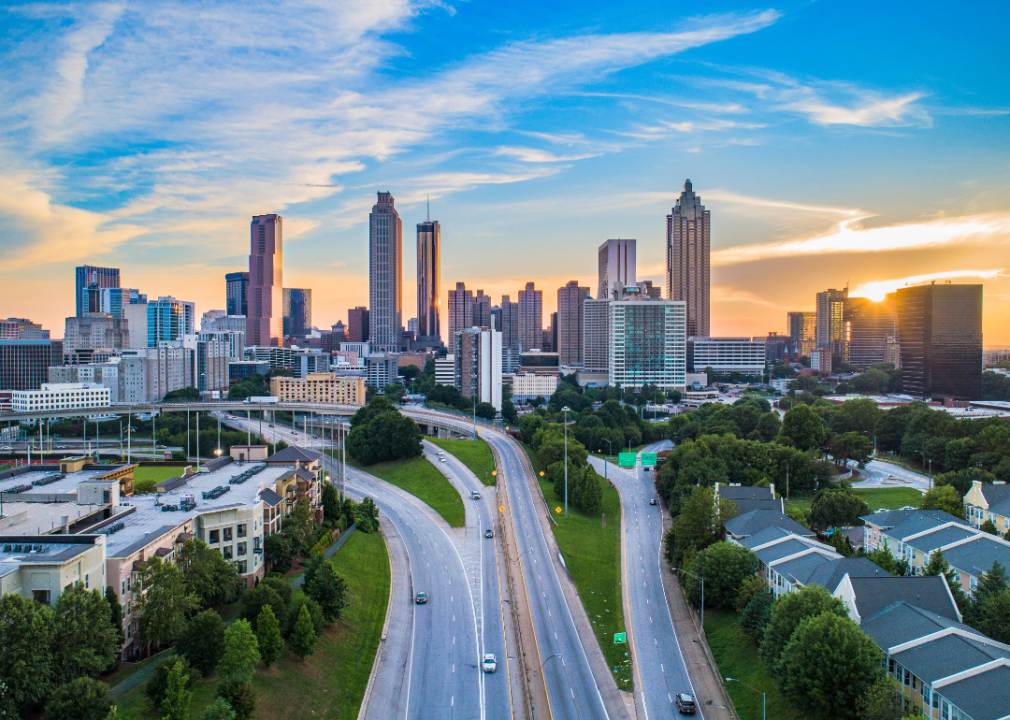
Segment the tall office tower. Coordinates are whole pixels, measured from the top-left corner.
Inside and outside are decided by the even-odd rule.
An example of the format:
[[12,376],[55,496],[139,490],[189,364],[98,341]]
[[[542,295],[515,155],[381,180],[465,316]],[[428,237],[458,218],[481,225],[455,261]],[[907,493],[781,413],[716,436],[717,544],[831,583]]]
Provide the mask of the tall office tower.
[[22,390],[39,389],[43,383],[48,382],[48,368],[63,364],[63,342],[59,340],[39,339],[0,340],[0,390]]
[[501,332],[485,328],[472,327],[456,333],[453,337],[454,381],[461,394],[467,398],[475,398],[477,402],[489,402],[500,412],[502,401],[502,359]]
[[441,344],[440,311],[440,226],[438,221],[432,221],[417,223],[417,340],[423,344]]
[[845,304],[848,294],[847,288],[840,291],[832,289],[816,294],[816,323],[815,340],[817,349],[829,350],[832,355],[837,355],[844,360],[846,356],[846,340],[844,316]]
[[[120,270],[116,268],[105,268],[86,265],[76,267],[75,274],[75,294],[76,316],[80,317],[90,311],[88,307],[88,290],[102,288],[120,288]],[[97,308],[94,312],[100,312]]]
[[642,281],[643,289],[647,297],[651,299],[662,299],[662,286],[654,286],[653,282],[649,280]]
[[847,341],[847,354],[844,361],[865,369],[875,363],[884,363],[888,338],[897,335],[897,311],[895,293],[890,293],[882,301],[876,302],[866,298],[847,297],[844,304],[845,333]]
[[157,348],[161,342],[180,343],[186,335],[196,334],[195,309],[195,304],[191,302],[180,301],[170,296],[157,298],[147,304],[147,348]]
[[472,318],[472,326],[481,327],[491,327],[491,300],[489,295],[485,295],[482,290],[478,289],[473,299]]
[[589,287],[580,287],[578,281],[573,280],[558,290],[558,301],[555,328],[557,340],[557,351],[559,355],[559,364],[564,365],[581,365],[583,361],[583,341],[582,336],[584,321],[584,305],[589,295]]
[[598,264],[599,272],[597,298],[609,298],[614,282],[620,282],[626,285],[636,285],[636,239],[609,239],[598,248]]
[[247,316],[248,306],[247,302],[249,283],[249,272],[234,272],[225,274],[226,286],[226,314],[234,316],[238,315]]
[[788,332],[790,339],[790,353],[798,357],[805,356],[809,358],[810,354],[816,347],[816,312],[808,311],[793,311],[787,313]]
[[938,399],[981,400],[982,358],[982,285],[963,285],[941,284],[897,289],[896,298],[900,344],[901,367],[904,392],[917,397]]
[[499,324],[495,327],[502,332],[503,364],[504,372],[513,373],[519,366],[521,350],[518,337],[518,322],[519,314],[518,303],[510,302],[510,296],[503,294],[499,310]]
[[523,351],[539,348],[542,344],[542,291],[536,290],[534,282],[528,282],[524,290],[520,290],[518,294],[518,340]]
[[127,307],[132,304],[143,304],[147,302],[147,296],[135,289],[119,288],[107,288],[92,286],[81,292],[82,316],[95,313],[106,314],[119,318],[125,317]]
[[379,192],[377,201],[369,216],[369,271],[370,277],[369,300],[370,341],[372,351],[379,353],[386,352],[397,352],[400,346],[402,329],[402,224],[394,205],[394,199],[390,192]]
[[556,352],[553,343],[553,334],[552,327],[549,325],[546,329],[542,330],[542,342],[539,349],[546,353],[552,353]]
[[282,256],[283,246],[282,217],[276,214],[253,216],[251,223],[251,243],[247,308],[247,320],[246,341],[251,346],[278,346],[283,344],[283,316],[282,312],[283,298]]
[[303,338],[312,328],[311,299],[311,289],[293,288],[283,288],[283,331],[284,337]]
[[608,315],[609,353],[608,365],[609,385],[640,389],[647,384],[666,390],[673,389],[684,390],[686,382],[687,338],[686,332],[687,302],[649,299],[641,285],[625,287],[618,282],[613,292]]
[[464,282],[457,282],[455,290],[448,290],[448,304],[449,342],[452,343],[455,333],[474,326],[473,317],[473,310],[474,300],[472,291],[466,289]]
[[362,343],[369,341],[369,327],[370,329],[369,308],[359,306],[348,310],[347,342]]
[[583,372],[588,373],[607,373],[609,365],[609,299],[603,298],[598,299],[586,298],[583,307],[583,329],[582,333],[583,349]]
[[687,302],[687,333],[689,337],[706,337],[710,335],[710,215],[693,191],[691,181],[686,179],[683,191],[667,220],[667,267],[666,282],[668,299]]

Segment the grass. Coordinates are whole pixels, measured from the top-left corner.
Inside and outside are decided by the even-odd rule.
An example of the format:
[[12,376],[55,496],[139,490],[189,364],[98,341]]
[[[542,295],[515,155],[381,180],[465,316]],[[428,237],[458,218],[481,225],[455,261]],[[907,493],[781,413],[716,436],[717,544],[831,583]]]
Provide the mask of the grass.
[[427,504],[446,520],[451,527],[463,527],[465,523],[465,513],[461,497],[455,488],[424,456],[380,463],[365,467],[348,457],[348,463],[388,482],[415,496]]
[[[736,678],[741,681],[724,683],[741,720],[762,720],[762,698],[760,692],[767,693],[767,716],[779,720],[806,720],[805,716],[790,706],[777,690],[772,680],[765,672],[758,655],[757,645],[739,626],[736,614],[705,609],[705,630],[710,648],[718,666],[720,676]],[[749,689],[742,684],[749,685],[757,691]]]
[[[357,717],[378,647],[387,607],[390,579],[388,556],[381,535],[355,532],[331,560],[334,567],[348,582],[348,606],[342,618],[328,628],[321,638],[314,654],[302,662],[289,651],[270,669],[257,668],[253,686],[257,694],[256,720],[293,720],[324,717],[339,720],[352,720]],[[158,720],[162,716],[144,697],[142,687],[118,701],[118,716],[135,720]],[[217,677],[198,680],[193,689],[190,718],[197,720],[216,695]]]
[[[893,488],[857,488],[851,491],[862,499],[869,505],[871,513],[882,509],[896,509],[907,506],[917,507],[921,504],[923,496],[921,492],[913,488],[903,487]],[[811,493],[798,496],[793,496],[787,505],[797,507],[805,511],[809,510],[814,497]]]
[[455,440],[431,438],[426,438],[434,444],[458,458],[465,465],[487,486],[492,486],[496,484],[496,478],[490,474],[495,470],[494,459],[491,450],[484,441],[478,438],[476,446],[472,440]]
[[620,498],[616,488],[607,487],[601,475],[600,482],[603,487],[602,512],[606,514],[606,528],[602,528],[602,517],[586,515],[570,507],[568,519],[554,510],[559,507],[563,508],[563,502],[556,501],[553,483],[539,477],[540,464],[534,453],[530,452],[530,457],[545,497],[559,526],[552,525],[552,530],[602,651],[619,688],[625,690],[632,690],[630,662],[626,644],[614,645],[614,633],[625,632],[623,613],[621,559],[621,517]]
[[143,494],[155,492],[155,485],[158,483],[168,479],[181,476],[185,468],[181,467],[137,467],[134,471],[134,494]]

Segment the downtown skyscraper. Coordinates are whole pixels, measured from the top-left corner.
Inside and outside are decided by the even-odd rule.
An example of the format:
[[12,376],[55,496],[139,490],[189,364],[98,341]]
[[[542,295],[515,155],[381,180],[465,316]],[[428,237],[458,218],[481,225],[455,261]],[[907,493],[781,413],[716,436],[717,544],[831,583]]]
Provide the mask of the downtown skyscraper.
[[589,287],[580,287],[578,281],[573,280],[558,290],[558,310],[555,314],[557,319],[554,329],[557,339],[557,346],[552,349],[559,354],[559,365],[583,365],[583,340],[584,306],[589,293]]
[[393,196],[388,192],[378,192],[377,200],[369,216],[369,341],[374,352],[398,352],[402,330],[402,222],[395,208]]
[[423,345],[441,345],[440,330],[440,226],[438,221],[431,221],[429,216],[427,221],[417,224],[417,342]]
[[75,316],[81,317],[90,312],[101,312],[100,308],[96,307],[96,303],[89,300],[89,291],[99,291],[105,288],[120,288],[120,270],[116,268],[107,268],[85,265],[76,267],[75,276]]
[[283,244],[282,217],[276,214],[253,216],[251,223],[251,243],[247,305],[246,342],[248,346],[281,346],[283,339],[283,285],[282,266]]
[[529,350],[542,348],[543,343],[542,310],[542,291],[536,290],[534,282],[528,282],[524,290],[520,290],[518,294],[518,339],[524,352]]
[[694,192],[690,180],[686,180],[683,191],[667,220],[667,265],[666,282],[668,299],[687,302],[687,337],[708,337],[710,333],[710,215]]
[[626,286],[636,284],[636,239],[609,239],[598,248],[598,284],[597,299],[608,299],[613,289],[613,284],[618,281]]

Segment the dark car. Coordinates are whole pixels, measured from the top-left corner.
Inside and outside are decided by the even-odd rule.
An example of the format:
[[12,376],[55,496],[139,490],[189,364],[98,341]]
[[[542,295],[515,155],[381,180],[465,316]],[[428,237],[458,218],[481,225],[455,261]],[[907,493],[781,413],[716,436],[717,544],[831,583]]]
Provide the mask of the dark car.
[[657,501],[655,498],[651,498],[649,502],[650,505],[657,505]]
[[684,693],[679,693],[676,697],[676,704],[678,711],[682,714],[695,714],[697,710],[695,700],[692,695]]
[[415,598],[416,604],[426,604],[428,600],[425,592],[417,592]]
[[487,538],[493,538],[494,534],[493,529],[489,529],[491,528],[485,530],[484,536]]

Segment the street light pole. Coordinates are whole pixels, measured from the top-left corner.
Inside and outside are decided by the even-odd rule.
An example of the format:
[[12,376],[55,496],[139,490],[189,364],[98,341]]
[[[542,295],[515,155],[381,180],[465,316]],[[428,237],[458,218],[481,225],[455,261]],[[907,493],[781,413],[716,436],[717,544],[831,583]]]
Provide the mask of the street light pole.
[[568,405],[563,407],[564,417],[565,439],[565,517],[568,518],[568,483],[567,442],[567,413],[569,409]]
[[[608,475],[608,465],[607,458],[604,458],[605,475],[605,479],[609,484]],[[608,443],[610,456],[612,456],[612,442],[607,438],[600,438]]]
[[704,578],[697,575],[686,570],[674,567],[670,569],[675,572],[681,572],[695,578],[701,582],[701,609],[700,616],[702,628],[704,627]]
[[766,720],[766,693],[755,688],[745,683],[737,678],[725,677],[726,682],[737,682],[756,693],[760,693],[762,696],[762,716],[763,720]]

